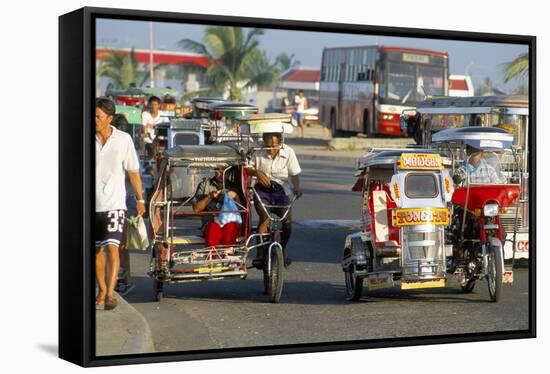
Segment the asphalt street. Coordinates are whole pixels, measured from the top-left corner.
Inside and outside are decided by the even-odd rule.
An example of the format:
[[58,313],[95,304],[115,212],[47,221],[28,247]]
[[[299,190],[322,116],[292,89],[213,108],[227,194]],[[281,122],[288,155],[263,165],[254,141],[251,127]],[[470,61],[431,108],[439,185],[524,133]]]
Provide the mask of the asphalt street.
[[353,163],[320,160],[310,161],[304,160],[302,182],[304,197],[296,202],[293,214],[295,222],[293,236],[287,248],[294,264],[286,270],[283,295],[279,304],[269,303],[263,293],[262,273],[251,269],[247,279],[224,280],[171,285],[165,286],[165,298],[160,302],[155,302],[151,279],[146,276],[149,263],[149,254],[132,252],[132,271],[136,288],[125,299],[146,318],[152,332],[155,348],[159,352],[304,343],[483,332],[528,329],[528,269],[518,269],[515,273],[515,284],[504,287],[503,300],[497,304],[489,302],[486,282],[478,282],[473,294],[462,294],[458,288],[406,291],[394,289],[365,293],[360,302],[350,303],[344,299],[344,278],[340,265],[342,248],[346,235],[358,229],[359,207],[359,195],[350,191],[354,182]]

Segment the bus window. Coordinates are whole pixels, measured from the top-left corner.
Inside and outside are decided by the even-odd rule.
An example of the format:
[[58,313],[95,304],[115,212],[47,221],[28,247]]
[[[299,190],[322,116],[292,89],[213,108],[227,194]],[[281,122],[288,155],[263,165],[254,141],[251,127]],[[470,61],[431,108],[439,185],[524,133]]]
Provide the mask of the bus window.
[[419,66],[418,89],[418,93],[422,95],[421,97],[425,96],[424,94],[431,96],[442,96],[444,93],[443,68],[438,67],[424,66]]
[[397,63],[389,63],[387,75],[388,85],[387,98],[397,100],[404,102],[408,99],[415,88],[415,69],[414,65]]

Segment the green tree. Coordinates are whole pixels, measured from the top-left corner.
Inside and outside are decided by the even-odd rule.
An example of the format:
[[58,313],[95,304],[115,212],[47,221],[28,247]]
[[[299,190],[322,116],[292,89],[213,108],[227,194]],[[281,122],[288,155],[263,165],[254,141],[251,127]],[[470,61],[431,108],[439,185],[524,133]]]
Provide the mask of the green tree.
[[236,27],[210,26],[206,30],[202,43],[189,39],[183,39],[178,42],[181,49],[205,55],[209,58],[210,64],[204,75],[209,86],[209,93],[218,95],[228,91],[230,101],[243,101],[243,89],[253,86],[267,86],[278,80],[279,74],[276,64],[270,64],[264,52],[259,47],[259,37],[264,34],[264,30],[255,28],[249,30],[246,34],[242,28]]
[[281,72],[283,72],[291,68],[293,68],[300,65],[301,63],[300,61],[295,59],[295,55],[293,54],[289,55],[285,52],[286,53],[282,53],[275,59],[275,63]]
[[[114,84],[114,88],[120,88],[124,89],[129,88],[132,83],[141,88],[146,83],[149,78],[148,69],[149,65],[145,65],[145,68],[143,72],[139,72],[139,63],[136,58],[133,47],[130,52],[126,53],[114,50],[106,52],[104,61],[100,65],[97,71],[97,75],[107,77],[113,80]],[[164,66],[164,64],[155,64],[154,70],[158,69]]]
[[105,59],[98,68],[97,75],[107,77],[113,80],[116,87],[119,88],[128,88],[131,83],[135,83],[137,79],[138,62],[135,55],[133,47],[129,54],[118,51],[110,51],[105,53]]
[[505,64],[504,77],[504,82],[506,83],[517,78],[520,79],[524,79],[528,75],[529,67],[529,57],[527,53],[525,53],[520,55],[512,61]]
[[476,95],[478,96],[495,95],[503,95],[506,93],[501,90],[495,87],[495,86],[490,77],[486,77],[480,81],[480,83],[476,91]]

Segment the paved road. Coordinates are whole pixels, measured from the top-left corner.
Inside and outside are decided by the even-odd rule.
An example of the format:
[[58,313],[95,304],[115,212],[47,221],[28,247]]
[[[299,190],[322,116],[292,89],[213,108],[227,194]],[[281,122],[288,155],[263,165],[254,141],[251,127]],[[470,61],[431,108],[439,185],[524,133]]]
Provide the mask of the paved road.
[[340,263],[343,240],[357,225],[359,197],[350,191],[354,181],[352,164],[325,161],[304,161],[302,165],[304,172],[303,181],[304,197],[296,203],[294,212],[295,224],[293,237],[289,245],[289,252],[294,262],[285,274],[285,286],[280,304],[269,304],[262,293],[262,280],[260,272],[252,270],[246,280],[226,280],[165,286],[165,299],[158,303],[153,301],[152,281],[144,275],[148,266],[148,256],[140,253],[132,253],[132,267],[136,289],[126,299],[148,320],[154,339],[155,349],[160,352],[234,347],[429,335],[526,329],[528,325],[528,269],[520,269],[516,272],[514,285],[505,287],[502,302],[498,304],[489,303],[486,283],[479,282],[474,293],[466,295],[453,288],[402,292],[394,290],[382,290],[366,295],[360,302],[350,303],[344,300],[344,283]]

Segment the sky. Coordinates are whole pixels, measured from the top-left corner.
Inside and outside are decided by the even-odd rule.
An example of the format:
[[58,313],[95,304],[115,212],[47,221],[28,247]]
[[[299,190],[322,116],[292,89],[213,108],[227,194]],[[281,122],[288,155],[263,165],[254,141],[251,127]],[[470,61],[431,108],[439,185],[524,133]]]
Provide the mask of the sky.
[[[264,49],[271,61],[281,53],[293,54],[303,67],[320,68],[323,47],[371,45],[386,45],[421,48],[449,52],[450,74],[470,74],[476,87],[483,78],[490,77],[495,86],[506,91],[513,89],[519,82],[503,83],[503,64],[528,51],[527,45],[496,43],[490,43],[392,37],[283,30],[265,29],[265,33],[260,39],[260,47]],[[132,48],[149,48],[149,22],[102,19],[97,21],[96,34],[96,46],[101,47]],[[188,38],[201,42],[206,26],[198,25],[153,22],[153,39],[154,49],[173,51],[182,51],[177,44],[180,39]]]

